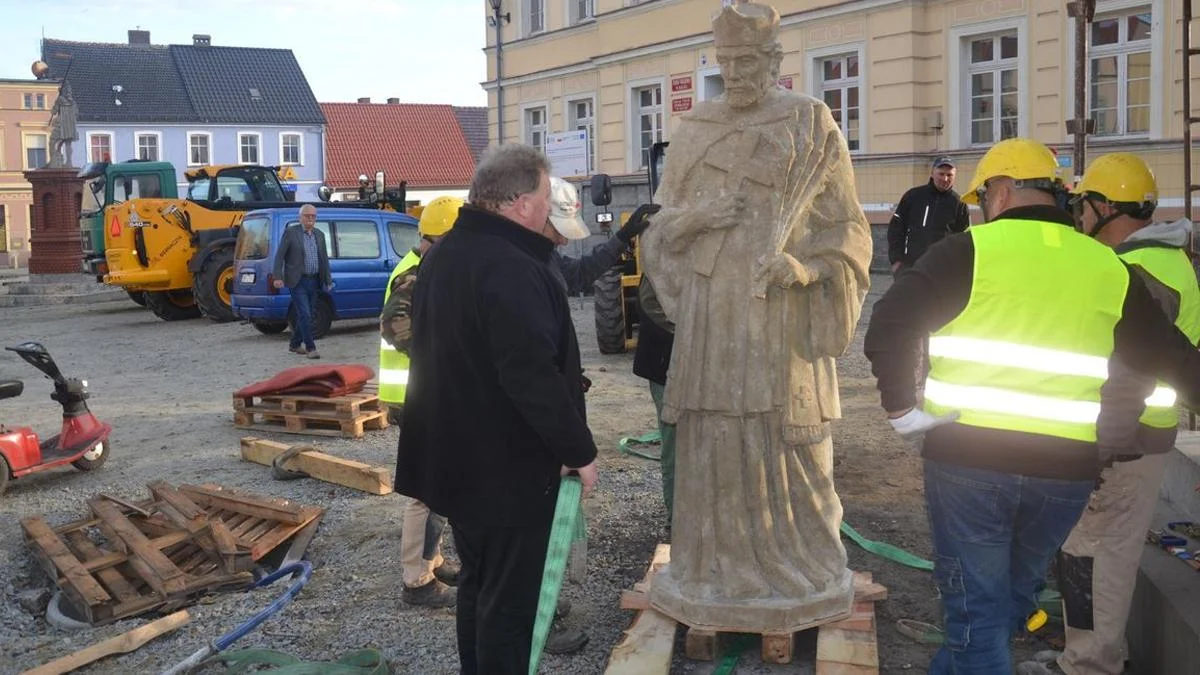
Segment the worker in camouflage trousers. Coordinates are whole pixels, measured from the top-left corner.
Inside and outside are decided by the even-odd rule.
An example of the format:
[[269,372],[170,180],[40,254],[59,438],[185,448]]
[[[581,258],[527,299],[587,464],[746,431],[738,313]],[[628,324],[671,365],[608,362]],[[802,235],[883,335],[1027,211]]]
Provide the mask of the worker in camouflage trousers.
[[[392,272],[385,294],[385,300],[380,319],[380,399],[389,407],[389,419],[399,425],[408,382],[408,354],[411,338],[412,296],[421,257],[452,228],[464,200],[450,197],[439,197],[430,202],[422,211],[418,228],[420,239],[418,245],[404,257]],[[435,607],[453,607],[456,603],[456,594],[452,586],[457,584],[459,564],[444,559],[441,553],[441,544],[447,520],[417,500],[411,500],[404,510],[401,533],[401,559],[403,582],[402,598],[408,604]]]

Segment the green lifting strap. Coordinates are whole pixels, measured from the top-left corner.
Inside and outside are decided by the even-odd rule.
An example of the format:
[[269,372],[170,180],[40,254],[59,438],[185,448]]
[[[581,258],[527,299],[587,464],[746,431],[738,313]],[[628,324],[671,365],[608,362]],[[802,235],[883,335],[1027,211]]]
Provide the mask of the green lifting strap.
[[563,477],[560,485],[544,568],[530,652],[529,675],[537,675],[542,654],[553,620],[568,560],[574,544],[586,540],[586,524],[581,510],[582,483],[576,476]]
[[843,520],[840,528],[841,532],[865,550],[876,555],[889,559],[901,564],[921,570],[928,571],[933,571],[933,563],[887,543],[869,540],[862,536]]
[[620,439],[618,443],[619,450],[624,454],[632,455],[656,461],[661,461],[661,456],[651,454],[633,449],[630,445],[637,444],[661,444],[662,438],[660,430],[654,430],[640,436],[634,437],[625,437]]

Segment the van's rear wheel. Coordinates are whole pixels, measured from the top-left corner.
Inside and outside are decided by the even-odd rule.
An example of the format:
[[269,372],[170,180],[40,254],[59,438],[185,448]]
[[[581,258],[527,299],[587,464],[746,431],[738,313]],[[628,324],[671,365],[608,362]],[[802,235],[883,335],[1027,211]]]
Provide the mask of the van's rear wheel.
[[[319,293],[314,304],[312,315],[311,328],[313,339],[322,339],[329,331],[335,316],[331,301],[326,295]],[[295,304],[289,306],[289,325],[294,327],[296,320]]]
[[288,322],[252,322],[252,324],[256,330],[265,335],[273,335],[281,333],[288,328]]
[[232,248],[222,248],[210,255],[193,278],[193,294],[202,315],[216,322],[227,322],[236,319],[231,306],[231,298],[234,278],[233,253]]
[[191,289],[181,289],[169,291],[145,291],[146,306],[159,318],[166,321],[173,321],[197,318],[201,316],[201,312],[194,299]]

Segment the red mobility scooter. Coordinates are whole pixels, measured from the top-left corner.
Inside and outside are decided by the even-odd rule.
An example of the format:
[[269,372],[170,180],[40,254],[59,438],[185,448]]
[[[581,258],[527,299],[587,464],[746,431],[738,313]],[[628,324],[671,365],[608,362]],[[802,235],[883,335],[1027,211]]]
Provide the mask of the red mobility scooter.
[[[11,428],[0,424],[0,494],[4,491],[9,480],[69,463],[79,470],[90,471],[99,468],[106,460],[110,452],[109,441],[111,426],[95,418],[86,404],[87,392],[86,381],[64,377],[44,346],[36,342],[26,342],[14,347],[6,347],[42,372],[54,382],[54,392],[50,397],[63,407],[63,420],[61,433],[40,442],[36,433],[28,427]],[[0,380],[0,400],[19,396],[23,391],[23,382],[19,380]]]

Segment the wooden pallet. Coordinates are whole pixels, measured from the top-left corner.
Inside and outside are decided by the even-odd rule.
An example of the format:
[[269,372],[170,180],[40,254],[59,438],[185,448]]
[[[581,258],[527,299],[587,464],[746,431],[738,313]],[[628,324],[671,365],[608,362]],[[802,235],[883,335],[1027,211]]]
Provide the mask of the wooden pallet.
[[253,564],[300,530],[321,517],[323,509],[226,489],[216,485],[178,486],[157,482],[148,485],[153,498],[132,503],[99,494],[88,501],[91,517],[53,528],[39,515],[21,520],[25,539],[40,566],[88,622],[97,626],[153,610],[170,611],[192,603],[200,594],[244,586],[253,581]]
[[378,398],[377,389],[365,388],[360,392],[329,398],[306,396],[270,395],[266,396],[233,396],[234,424],[237,428],[319,436],[362,438],[366,431],[386,429],[389,425],[387,419],[387,406]]
[[[621,609],[634,609],[638,613],[623,639],[611,652],[605,675],[668,675],[672,659],[677,622],[652,608],[649,603],[650,582],[657,571],[669,562],[669,545],[659,544],[645,579],[621,595]],[[818,626],[816,675],[878,675],[878,659],[874,621],[874,602],[886,599],[888,589],[872,581],[870,573],[855,572],[855,604],[850,618]],[[740,632],[685,627],[685,655],[691,660],[712,661],[721,658],[729,643],[728,637]],[[788,634],[761,634],[761,658],[764,663],[787,664],[794,662],[796,642],[802,631]]]

